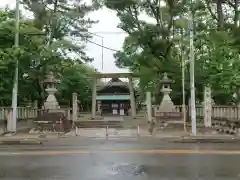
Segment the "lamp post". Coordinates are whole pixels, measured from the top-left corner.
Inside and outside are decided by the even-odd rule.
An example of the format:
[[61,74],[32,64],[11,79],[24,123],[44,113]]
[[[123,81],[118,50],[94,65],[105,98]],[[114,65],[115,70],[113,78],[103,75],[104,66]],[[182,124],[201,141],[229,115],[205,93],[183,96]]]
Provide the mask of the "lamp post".
[[[18,70],[19,62],[17,57],[16,60],[16,65],[15,70],[14,81],[12,93],[12,113],[11,120],[8,120],[7,127],[8,132],[16,132],[17,114],[17,104],[18,86],[18,74],[19,68]],[[15,22],[16,20],[15,27],[15,40],[14,45],[16,49],[18,49],[19,43],[19,30],[20,12],[19,7],[20,3],[19,0],[16,0],[16,9]]]
[[[190,7],[189,15],[190,17],[188,23],[189,21],[189,28],[190,46],[190,53],[189,57],[190,69],[190,82],[191,100],[191,105],[190,103],[191,110],[191,114],[192,130],[192,134],[195,135],[196,135],[196,116],[195,99],[195,85],[194,62],[195,64],[194,55],[194,42],[193,25],[193,13],[191,8]],[[191,6],[192,4],[192,0],[191,1]]]

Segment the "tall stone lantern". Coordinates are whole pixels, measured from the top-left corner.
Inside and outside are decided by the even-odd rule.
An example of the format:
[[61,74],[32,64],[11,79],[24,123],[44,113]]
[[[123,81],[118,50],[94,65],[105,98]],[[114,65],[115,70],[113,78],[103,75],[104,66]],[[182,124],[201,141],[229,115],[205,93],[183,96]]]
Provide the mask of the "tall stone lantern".
[[172,80],[168,78],[167,73],[165,72],[163,77],[161,81],[160,79],[160,83],[162,84],[161,92],[163,93],[163,96],[159,109],[161,112],[173,112],[175,111],[175,107],[171,99],[169,94],[171,93],[172,89],[171,90],[170,86],[172,82]]
[[60,109],[59,103],[58,102],[55,96],[55,94],[57,91],[56,86],[59,82],[54,76],[52,72],[50,73],[46,76],[46,80],[44,82],[45,86],[46,84],[46,88],[45,90],[48,94],[48,96],[44,104],[44,108],[46,109],[53,110]]

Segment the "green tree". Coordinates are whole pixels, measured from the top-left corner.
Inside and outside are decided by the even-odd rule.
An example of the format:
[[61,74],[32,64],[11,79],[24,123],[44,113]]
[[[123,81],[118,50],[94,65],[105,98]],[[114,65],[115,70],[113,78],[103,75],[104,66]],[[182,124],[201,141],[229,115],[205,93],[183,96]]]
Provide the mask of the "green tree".
[[[113,0],[105,0],[104,3],[107,7],[115,11],[121,22],[118,27],[128,33],[123,46],[123,50],[115,54],[116,60],[116,64],[120,67],[128,68],[132,71],[140,74],[140,83],[141,89],[150,88],[155,95],[159,103],[160,91],[159,80],[162,76],[162,72],[168,72],[169,76],[176,82],[172,85],[174,92],[172,95],[176,104],[181,104],[181,58],[184,58],[186,69],[186,82],[187,100],[189,96],[189,65],[188,61],[189,51],[189,42],[188,27],[189,11],[192,11],[194,22],[194,31],[195,37],[194,41],[195,49],[195,76],[196,96],[198,101],[202,101],[204,86],[208,85],[212,86],[214,98],[217,103],[229,103],[232,99],[232,95],[239,87],[239,42],[236,37],[239,37],[236,29],[237,15],[237,2],[227,1],[207,1],[209,0],[193,1],[193,5],[184,0],[176,1],[171,0],[165,1],[165,6],[160,6],[161,0],[143,0],[137,1],[129,0],[125,0],[117,2]],[[226,6],[235,13],[229,13],[223,10],[223,6]],[[216,11],[212,10],[214,6],[218,7]]]
[[[47,37],[46,44],[54,44],[51,46],[61,49],[62,53],[66,55],[70,53],[74,53],[78,60],[84,61],[85,62],[93,60],[87,56],[84,50],[87,39],[91,38],[91,36],[88,32],[88,29],[92,27],[92,25],[98,21],[94,21],[86,16],[91,12],[92,12],[98,8],[97,4],[93,2],[93,3],[89,5],[81,0],[22,0],[22,2],[28,10],[34,13],[34,26],[43,31],[46,32]],[[77,42],[72,40],[73,38],[78,40]]]
[[66,105],[70,103],[71,103],[72,97],[72,93],[76,92],[78,95],[78,99],[85,110],[89,110],[88,107],[89,109],[91,103],[92,89],[92,80],[90,75],[94,73],[96,73],[94,69],[85,64],[79,64],[72,61],[63,61],[61,67],[60,79],[60,83],[58,89],[58,96],[59,102]]
[[[23,5],[30,11],[33,12],[34,16],[33,25],[45,33],[44,39],[45,41],[43,44],[42,51],[40,52],[41,56],[37,58],[37,62],[34,69],[34,76],[40,87],[38,87],[40,96],[41,104],[43,103],[44,95],[44,89],[43,85],[44,77],[48,71],[58,71],[60,68],[58,61],[59,57],[69,59],[69,54],[71,54],[71,58],[82,63],[92,61],[92,58],[88,57],[85,52],[85,45],[87,41],[91,37],[88,32],[88,29],[96,22],[86,17],[90,12],[94,11],[99,6],[95,3],[88,5],[82,1],[74,0],[75,1],[65,0],[22,0]],[[55,64],[49,64],[48,62],[54,60],[52,59],[56,59]]]
[[[18,58],[19,62],[19,104],[22,105],[35,100],[39,100],[41,106],[45,96],[44,91],[44,79],[47,72],[52,71],[57,77],[61,79],[60,89],[59,93],[65,97],[59,99],[66,101],[64,98],[70,98],[70,93],[75,92],[81,94],[81,100],[89,102],[89,97],[90,93],[85,94],[81,87],[91,87],[90,82],[85,80],[84,73],[92,73],[94,70],[86,65],[81,64],[88,59],[82,59],[79,57],[72,59],[63,53],[66,48],[73,47],[67,39],[65,42],[64,37],[57,39],[55,36],[51,44],[47,44],[48,37],[44,30],[39,28],[36,24],[35,19],[33,20],[21,18],[20,27],[20,45],[18,49],[13,48],[15,31],[14,12],[8,9],[0,11],[0,39],[1,43],[0,48],[0,92],[2,95],[0,98],[0,106],[8,106],[11,104],[12,88],[12,81],[14,73],[15,59]],[[68,77],[72,84],[66,84]],[[79,85],[73,88],[74,81]],[[80,49],[84,54],[84,48]],[[92,91],[89,88],[87,92]],[[64,96],[65,92],[68,96]],[[60,78],[65,77],[65,80]]]

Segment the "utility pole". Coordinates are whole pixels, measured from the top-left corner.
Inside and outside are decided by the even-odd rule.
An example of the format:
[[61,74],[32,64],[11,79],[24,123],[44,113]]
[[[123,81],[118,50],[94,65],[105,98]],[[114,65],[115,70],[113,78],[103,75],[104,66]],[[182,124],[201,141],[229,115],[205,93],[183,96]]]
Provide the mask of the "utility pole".
[[93,33],[90,33],[93,35],[97,37],[100,37],[101,39],[101,47],[102,45],[101,50],[101,68],[103,72],[104,68],[104,37]]
[[[193,24],[193,15],[192,8],[191,9],[190,7],[189,16],[190,14],[189,21],[189,27],[190,45],[190,58],[189,62],[190,64],[190,82],[191,100],[191,105],[190,103],[191,110],[191,114],[192,130],[192,134],[195,135],[196,135],[196,116],[195,99],[195,84],[194,61],[195,61],[194,54],[194,41]],[[191,1],[191,7],[192,7],[192,0]]]
[[95,33],[89,32],[88,33],[90,34],[97,37],[101,38],[101,68],[103,72],[104,69],[104,37]]
[[[17,105],[18,87],[18,74],[19,68],[18,70],[19,62],[18,58],[17,56],[16,61],[15,74],[13,87],[12,94],[12,113],[11,120],[8,120],[7,127],[8,132],[16,132],[17,116]],[[20,3],[19,0],[16,0],[16,5],[15,26],[15,41],[14,45],[16,49],[17,50],[19,46],[19,31],[20,13],[19,7]]]
[[102,52],[101,57],[102,63],[101,61],[102,65],[102,72],[104,69],[104,53],[103,55],[104,51],[104,48],[103,50],[104,44],[103,37],[101,37],[102,39],[101,43],[102,41]]
[[235,1],[237,2],[237,12],[238,16],[237,19],[238,17],[237,22],[237,27],[239,27],[240,25],[240,1],[239,0]]
[[183,45],[183,27],[181,30],[181,61],[182,77],[182,110],[184,125],[184,132],[186,132],[186,109],[185,94],[185,65],[184,60]]

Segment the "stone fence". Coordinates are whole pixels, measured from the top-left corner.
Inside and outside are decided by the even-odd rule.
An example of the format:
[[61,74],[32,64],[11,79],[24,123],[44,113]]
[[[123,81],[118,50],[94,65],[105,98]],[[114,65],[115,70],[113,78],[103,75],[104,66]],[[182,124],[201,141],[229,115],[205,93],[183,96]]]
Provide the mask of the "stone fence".
[[[240,120],[240,107],[236,106],[222,106],[218,105],[220,106],[213,106],[212,109],[212,119],[218,119],[227,120],[225,119],[232,120]],[[37,117],[39,115],[45,112],[46,110],[28,107],[18,107],[18,119],[33,119]],[[0,107],[0,120],[6,120],[8,116],[8,114],[11,109],[12,108],[6,107]],[[196,113],[197,117],[203,118],[204,116],[204,107],[201,105],[197,105],[196,108]],[[72,120],[72,108],[61,108],[60,111],[64,111],[65,112],[65,116],[70,120]],[[176,110],[177,112],[181,112],[182,106],[180,105],[176,105]],[[188,115],[190,116],[190,111],[188,111],[188,107],[187,105],[186,110]],[[81,114],[84,112],[80,113]]]
[[[30,107],[18,107],[17,112],[17,116],[19,120],[29,119],[33,119],[37,117],[39,115],[45,112],[47,112],[47,110],[43,109],[34,108]],[[0,121],[2,120],[6,120],[8,117],[8,115],[12,108],[6,107],[0,107]],[[72,116],[71,114],[72,108],[62,108],[58,111],[62,111],[65,112],[65,116],[70,120],[72,120]]]
[[[213,106],[212,107],[212,119],[221,120],[240,120],[240,107],[238,106],[229,106],[219,105],[215,105]],[[197,117],[203,118],[204,116],[204,106],[202,105],[196,105],[196,113]],[[177,105],[176,107],[175,105],[177,113],[178,112],[181,112],[182,107],[181,105]],[[187,106],[186,105],[186,110],[188,115],[190,116],[191,115],[189,109],[188,111],[189,107]]]

